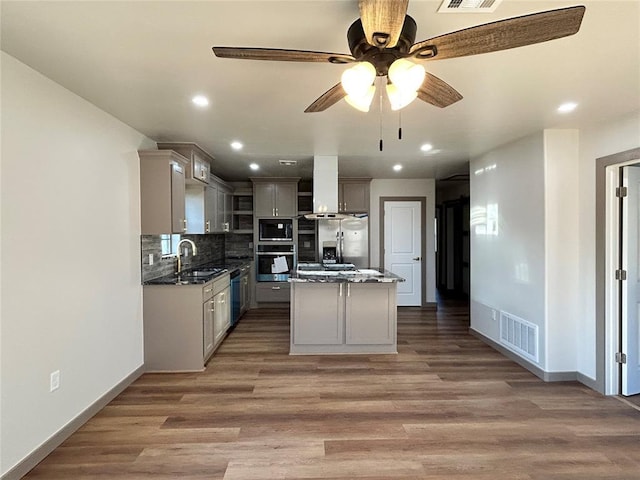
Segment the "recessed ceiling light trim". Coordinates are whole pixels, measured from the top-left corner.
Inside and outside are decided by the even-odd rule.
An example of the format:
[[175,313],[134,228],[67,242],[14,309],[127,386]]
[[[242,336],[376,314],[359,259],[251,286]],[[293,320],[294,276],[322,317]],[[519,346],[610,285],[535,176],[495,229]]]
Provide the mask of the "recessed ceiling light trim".
[[251,163],[249,166],[251,170],[259,170],[260,168],[260,166],[259,165],[255,163]]
[[573,111],[577,108],[578,104],[574,102],[565,102],[558,107],[557,110],[560,113],[569,113]]
[[233,150],[240,150],[243,148],[243,144],[241,142],[237,141],[233,141],[230,145]]
[[197,106],[200,107],[205,107],[209,105],[209,100],[203,95],[195,95],[192,99],[192,103]]
[[402,165],[398,164],[397,164],[393,166],[393,170],[397,172],[402,170]]
[[424,152],[428,152],[432,150],[433,148],[434,147],[430,144],[428,143],[424,143],[420,148],[421,151]]

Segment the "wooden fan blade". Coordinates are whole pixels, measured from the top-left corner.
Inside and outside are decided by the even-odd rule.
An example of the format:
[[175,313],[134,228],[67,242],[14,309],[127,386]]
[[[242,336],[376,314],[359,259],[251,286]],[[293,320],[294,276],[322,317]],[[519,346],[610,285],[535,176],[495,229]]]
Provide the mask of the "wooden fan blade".
[[445,59],[486,53],[524,46],[556,39],[575,34],[579,30],[585,10],[584,5],[542,12],[503,20],[468,28],[416,43],[412,46],[409,53],[419,59]]
[[426,76],[418,92],[418,98],[421,100],[441,108],[446,107],[462,99],[463,98],[461,94],[448,84],[436,76],[426,72]]
[[377,47],[390,48],[396,46],[404,23],[408,5],[408,0],[359,0],[359,4],[360,16],[366,39],[369,44]]
[[325,110],[339,101],[347,95],[343,88],[341,83],[338,83],[322,95],[309,106],[305,109],[305,113],[321,112]]
[[217,57],[226,58],[257,60],[286,61],[301,62],[316,62],[347,63],[354,62],[355,58],[351,55],[343,54],[321,52],[297,50],[262,48],[224,47],[215,46],[211,48]]

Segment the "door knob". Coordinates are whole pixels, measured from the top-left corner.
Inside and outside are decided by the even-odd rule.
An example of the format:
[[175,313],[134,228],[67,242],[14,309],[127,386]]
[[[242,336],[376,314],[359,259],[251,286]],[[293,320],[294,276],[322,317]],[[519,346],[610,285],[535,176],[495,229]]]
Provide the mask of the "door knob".
[[414,257],[413,259],[414,261],[418,261],[422,258],[420,257]]

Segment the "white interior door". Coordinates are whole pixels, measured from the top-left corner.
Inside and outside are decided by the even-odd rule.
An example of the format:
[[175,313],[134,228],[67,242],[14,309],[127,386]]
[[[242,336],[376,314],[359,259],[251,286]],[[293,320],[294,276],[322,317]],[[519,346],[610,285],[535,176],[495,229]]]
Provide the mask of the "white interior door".
[[384,206],[384,268],[405,279],[405,281],[397,284],[397,306],[420,306],[422,302],[422,273],[421,250],[422,243],[421,206],[421,201],[385,201]]
[[640,394],[640,265],[639,244],[640,234],[640,166],[624,166],[623,171],[623,185],[627,187],[627,195],[622,200],[622,267],[627,273],[627,280],[621,282],[622,293],[621,350],[626,356],[626,363],[622,363],[622,395],[631,395]]

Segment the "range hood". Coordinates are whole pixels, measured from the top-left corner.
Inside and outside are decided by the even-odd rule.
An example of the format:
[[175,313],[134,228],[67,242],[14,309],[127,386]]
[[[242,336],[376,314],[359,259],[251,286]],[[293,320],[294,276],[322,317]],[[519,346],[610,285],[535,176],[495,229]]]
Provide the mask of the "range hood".
[[304,216],[308,219],[342,219],[351,217],[348,215],[338,213],[338,156],[314,156],[313,175],[313,213]]

